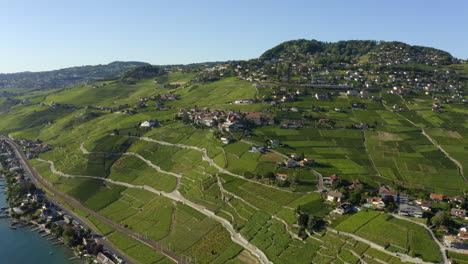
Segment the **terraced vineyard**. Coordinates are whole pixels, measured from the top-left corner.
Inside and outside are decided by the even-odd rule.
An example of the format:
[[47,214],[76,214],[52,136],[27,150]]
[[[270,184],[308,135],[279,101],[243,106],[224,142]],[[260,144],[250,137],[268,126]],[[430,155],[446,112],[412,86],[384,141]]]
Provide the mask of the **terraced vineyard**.
[[[373,88],[367,98],[346,95],[346,91],[279,83],[258,86],[241,78],[229,77],[211,81],[199,81],[200,72],[170,71],[167,75],[138,80],[133,83],[121,81],[103,82],[24,96],[30,103],[1,108],[0,131],[16,139],[39,140],[54,147],[50,150],[33,156],[30,161],[38,173],[57,189],[103,217],[152,241],[192,263],[437,263],[444,260],[440,247],[423,227],[415,223],[371,210],[336,219],[336,215],[330,213],[338,204],[326,201],[322,194],[324,178],[337,173],[343,183],[362,182],[366,188],[354,203],[359,204],[384,184],[409,192],[413,198],[435,192],[451,196],[462,195],[467,188],[467,149],[468,110],[464,104],[447,104],[442,113],[431,112],[432,98],[419,90],[406,97],[387,93],[389,89]],[[138,263],[169,263],[173,261],[146,244],[104,223],[94,216],[75,209],[125,254]],[[229,112],[228,118],[240,114],[256,113],[273,117],[270,124],[250,124],[243,129],[219,132],[217,126],[208,127],[178,114],[192,108],[195,114],[213,110]],[[275,103],[260,98],[272,98],[282,91],[293,92],[299,89],[301,94],[296,99]],[[298,163],[309,157],[312,163],[301,166],[288,166],[287,159],[299,156],[294,162]],[[338,186],[326,185],[346,193],[346,200],[353,194],[347,185]],[[142,121],[157,120],[158,126],[151,129],[141,127]],[[242,98],[257,99],[253,104],[232,104]],[[329,100],[317,100],[316,92],[330,94]],[[453,258],[462,263],[466,258],[451,252]],[[307,215],[309,222],[300,224],[300,215]],[[222,144],[221,136],[230,138],[230,144]],[[168,94],[175,95],[174,100],[160,99]],[[318,218],[319,228],[309,228]],[[297,128],[283,128],[295,123],[300,123]],[[116,111],[111,107],[128,105]],[[392,105],[399,105],[402,109],[395,110]],[[370,97],[383,97],[381,102]],[[285,174],[288,180],[278,179]]]

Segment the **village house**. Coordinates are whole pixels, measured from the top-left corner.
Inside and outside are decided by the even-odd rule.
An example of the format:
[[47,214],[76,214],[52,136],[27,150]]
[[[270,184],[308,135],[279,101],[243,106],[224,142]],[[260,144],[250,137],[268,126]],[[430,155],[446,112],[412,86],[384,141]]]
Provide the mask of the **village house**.
[[276,179],[279,180],[283,181],[287,179],[288,177],[288,175],[286,174],[276,173],[275,176]]
[[296,99],[295,98],[294,94],[292,94],[288,93],[288,94],[282,96],[280,100],[282,102],[292,102]]
[[347,90],[346,94],[349,96],[358,96],[359,94],[359,92],[355,90]]
[[320,119],[316,122],[320,125],[332,125],[333,123],[331,119],[326,118],[322,118]]
[[299,162],[301,166],[304,166],[311,165],[315,164],[315,159],[311,158],[305,158],[303,159]]
[[457,236],[449,235],[445,235],[443,241],[444,245],[445,245],[448,247],[460,249],[464,249],[468,248],[468,243],[464,243],[464,240],[461,239]]
[[223,131],[232,132],[242,131],[244,128],[245,127],[244,124],[236,120],[228,120],[222,124],[218,125],[218,128]]
[[377,208],[383,208],[385,207],[385,203],[384,203],[382,198],[380,197],[370,197],[366,199],[367,203]]
[[336,202],[340,203],[343,197],[343,195],[342,193],[338,191],[332,190],[327,193],[327,201]]
[[369,125],[365,123],[359,123],[352,125],[355,127],[353,128],[361,129],[365,129],[369,128]]
[[301,121],[295,121],[291,123],[287,122],[282,122],[281,127],[281,128],[288,129],[297,129],[302,127],[302,125],[303,125]]
[[97,263],[100,264],[115,264],[115,262],[113,261],[108,257],[101,252],[99,253],[98,254],[96,258]]
[[350,185],[347,187],[351,190],[353,190],[361,186],[363,186],[363,184],[358,180],[360,179],[357,179],[353,181],[351,185]]
[[269,142],[272,148],[273,147],[277,147],[281,145],[279,140],[275,139],[273,140],[269,140]]
[[430,195],[430,199],[431,201],[435,201],[442,202],[444,199],[444,195],[442,194],[431,193]]
[[441,106],[440,103],[436,102],[432,104],[432,111],[436,112],[440,112],[440,110]]
[[397,192],[384,189],[384,190],[379,191],[379,195],[380,194],[382,199],[388,199],[388,197],[392,197],[393,199],[393,201],[397,202],[398,200],[398,194]]
[[249,112],[245,117],[246,120],[258,126],[262,125],[262,117],[261,113],[255,112]]
[[424,200],[420,199],[419,199],[414,202],[419,205],[420,205],[423,210],[425,211],[429,211],[431,209],[432,203],[429,201]]
[[403,193],[399,193],[398,198],[398,202],[401,203],[408,203],[409,201],[409,197],[408,195]]
[[289,158],[286,162],[286,166],[291,168],[298,167],[298,163],[295,159]]
[[228,144],[234,139],[230,136],[222,136],[220,139],[223,144]]
[[343,108],[341,107],[335,107],[334,110],[336,112],[342,112],[343,110]]
[[160,95],[161,100],[168,101],[174,101],[178,99],[179,97],[179,95],[170,93],[164,93]]
[[408,89],[395,87],[390,91],[387,93],[398,95],[402,95],[406,94],[407,90]]
[[369,91],[365,90],[361,90],[363,91],[360,91],[360,97],[364,99],[368,99],[371,98]]
[[423,211],[421,207],[417,205],[401,204],[400,203],[398,210],[398,214],[402,216],[410,216],[418,218],[422,218],[423,216]]
[[444,225],[441,225],[436,229],[441,231],[445,234],[447,234],[449,231],[448,227]]
[[317,93],[316,92],[315,97],[318,101],[325,101],[329,99],[328,95],[324,94]]
[[466,216],[466,210],[464,209],[452,208],[451,211],[451,216],[456,217],[465,218]]
[[297,153],[292,153],[291,155],[290,153],[290,158],[296,160],[300,160],[302,158],[301,155],[300,155]]
[[254,100],[250,99],[239,99],[235,101],[234,100],[234,104],[250,104],[254,103]]
[[460,196],[456,196],[454,197],[450,197],[449,200],[450,202],[461,203],[465,201],[466,200],[462,197]]
[[12,211],[17,214],[21,214],[24,212],[18,207],[14,207],[13,206]]
[[344,204],[340,204],[333,212],[339,214],[344,215],[354,211],[354,210],[353,206],[349,203],[342,203]]
[[151,128],[155,127],[158,123],[157,121],[151,120],[147,120],[142,122],[141,121],[140,127],[147,128]]
[[249,152],[254,153],[261,153],[265,152],[265,147],[261,146],[252,146],[250,150],[249,151]]
[[69,215],[64,215],[63,218],[65,223],[67,224],[71,224],[73,220],[73,218]]
[[340,179],[338,175],[337,174],[333,174],[329,177],[323,177],[324,184],[331,185],[334,183],[340,182]]
[[464,241],[468,241],[468,226],[466,225],[462,227],[459,230],[458,234],[458,238]]
[[[468,241],[468,232],[464,231],[460,231],[457,236],[460,240],[464,241]],[[467,248],[468,247],[468,243],[465,242],[464,245],[465,243],[465,248]]]

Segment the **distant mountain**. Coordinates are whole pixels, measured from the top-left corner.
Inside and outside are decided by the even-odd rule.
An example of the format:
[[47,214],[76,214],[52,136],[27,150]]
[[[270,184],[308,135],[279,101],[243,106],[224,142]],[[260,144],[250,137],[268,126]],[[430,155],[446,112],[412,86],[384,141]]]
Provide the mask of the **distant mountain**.
[[313,40],[298,39],[284,42],[266,51],[260,56],[259,60],[273,60],[285,58],[296,61],[313,61],[320,64],[326,64],[343,62],[348,63],[363,62],[362,58],[364,57],[366,62],[379,65],[390,65],[412,63],[417,63],[435,66],[452,64],[459,61],[448,52],[429,47],[415,46],[400,42],[393,41],[391,42],[368,40],[357,40],[341,41],[332,43]]
[[0,74],[0,89],[5,88],[16,88],[49,89],[60,88],[81,83],[85,83],[91,81],[96,81],[116,78],[125,72],[141,66],[151,65],[143,62],[125,62],[117,61],[104,65],[84,66],[74,67],[51,71],[39,72],[25,72],[9,74]]

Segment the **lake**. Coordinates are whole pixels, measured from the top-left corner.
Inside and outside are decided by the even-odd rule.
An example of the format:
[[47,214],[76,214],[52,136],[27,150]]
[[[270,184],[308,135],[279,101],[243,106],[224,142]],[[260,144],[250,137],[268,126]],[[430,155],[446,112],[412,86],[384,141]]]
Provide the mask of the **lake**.
[[[16,230],[9,229],[10,221],[8,218],[0,219],[0,263],[19,264],[26,264],[30,263],[41,264],[74,264],[83,263],[78,260],[70,260],[68,259],[74,256],[71,250],[62,245],[52,245],[52,243],[58,240],[47,241],[47,238],[43,238],[38,232],[31,232],[31,227],[19,228]],[[4,187],[0,187],[0,207],[8,207]],[[3,179],[0,179],[0,185],[4,184]]]

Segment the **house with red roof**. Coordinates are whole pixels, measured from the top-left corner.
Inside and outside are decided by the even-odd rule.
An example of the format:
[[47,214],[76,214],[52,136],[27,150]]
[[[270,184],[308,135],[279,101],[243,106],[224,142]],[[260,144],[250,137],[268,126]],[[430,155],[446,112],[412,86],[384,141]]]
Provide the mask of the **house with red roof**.
[[466,211],[465,209],[453,208],[451,210],[451,216],[465,218],[466,216]]
[[275,177],[277,180],[281,180],[283,181],[287,179],[288,177],[288,175],[286,174],[277,173],[276,172]]
[[443,194],[441,194],[431,193],[430,196],[430,200],[435,201],[437,201],[442,202],[444,199],[445,198]]

